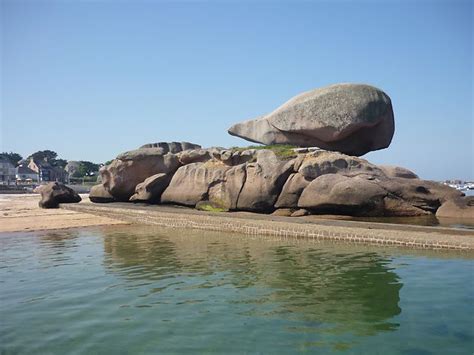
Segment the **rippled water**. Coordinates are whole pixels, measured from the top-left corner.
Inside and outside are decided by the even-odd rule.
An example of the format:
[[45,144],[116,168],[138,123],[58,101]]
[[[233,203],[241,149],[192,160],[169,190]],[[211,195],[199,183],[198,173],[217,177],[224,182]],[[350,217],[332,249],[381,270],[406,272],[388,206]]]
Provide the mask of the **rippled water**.
[[474,262],[470,255],[404,251],[266,238],[256,238],[220,233],[167,230],[133,226],[112,227],[29,233],[0,234],[0,354],[45,354],[206,353],[288,353],[303,352],[324,354],[333,351],[363,354],[472,354],[474,350]]

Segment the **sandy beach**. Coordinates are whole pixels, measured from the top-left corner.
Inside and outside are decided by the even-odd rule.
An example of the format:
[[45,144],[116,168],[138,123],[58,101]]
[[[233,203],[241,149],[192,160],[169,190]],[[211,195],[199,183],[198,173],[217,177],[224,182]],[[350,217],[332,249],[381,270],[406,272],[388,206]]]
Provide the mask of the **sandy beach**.
[[[42,209],[38,207],[38,202],[41,197],[37,194],[0,194],[0,232],[9,232],[58,229],[74,227],[82,227],[104,225],[127,224],[126,222],[106,217],[97,216],[92,214],[78,212],[61,209]],[[82,203],[90,202],[87,195],[80,195],[83,199]]]

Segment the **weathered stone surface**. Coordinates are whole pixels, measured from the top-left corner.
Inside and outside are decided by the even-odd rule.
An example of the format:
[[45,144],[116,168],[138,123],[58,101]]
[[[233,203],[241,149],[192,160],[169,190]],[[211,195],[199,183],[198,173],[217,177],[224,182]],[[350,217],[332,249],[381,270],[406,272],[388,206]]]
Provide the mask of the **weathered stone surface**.
[[94,185],[91,189],[89,194],[89,198],[91,202],[98,203],[105,203],[114,202],[115,200],[111,194],[106,190],[102,184],[98,184],[100,185]]
[[379,165],[378,167],[387,177],[392,178],[400,178],[413,179],[417,179],[419,178],[417,174],[416,174],[410,170],[402,167],[395,166]]
[[55,182],[50,182],[42,187],[40,191],[41,195],[41,199],[39,203],[39,207],[44,208],[58,208],[60,203],[77,203],[81,201],[81,197],[72,189],[68,187],[61,183]]
[[386,196],[384,199],[384,203],[383,216],[392,217],[411,217],[427,215],[431,214],[430,212],[414,206],[411,204],[399,198],[397,198]]
[[161,202],[165,203],[186,205],[194,207],[199,201],[208,201],[209,187],[225,180],[225,172],[231,168],[219,162],[211,161],[205,163],[193,163],[180,167],[173,176],[169,185],[163,193],[161,197]]
[[345,175],[352,175],[352,176],[361,174],[380,175],[384,175],[382,171],[376,166],[361,158],[350,156],[336,152],[322,151],[307,154],[302,163],[298,171],[303,176],[307,179],[314,179],[325,174],[333,174],[337,173]]
[[123,201],[128,201],[131,196],[135,193],[135,187],[149,177],[159,173],[172,174],[177,170],[180,165],[178,158],[175,154],[167,153],[165,155],[163,148],[143,148],[121,154],[110,164],[101,168],[100,172],[104,186],[116,200]]
[[474,196],[467,197],[460,197],[453,199],[447,201],[443,203],[436,213],[436,217],[441,218],[450,218],[469,219],[474,221]]
[[140,147],[140,149],[145,148],[162,148],[164,152],[164,154],[168,153],[172,153],[174,154],[183,151],[193,149],[199,149],[202,147],[199,145],[187,142],[158,142],[156,143],[152,143],[146,144]]
[[294,160],[288,161],[283,161],[279,160],[275,153],[270,150],[259,150],[256,154],[256,162],[246,163],[246,180],[238,199],[237,205],[237,209],[241,210],[256,211],[269,211],[274,209],[274,205],[283,186],[289,175],[293,172]]
[[300,196],[302,192],[310,182],[311,180],[305,178],[301,173],[295,173],[290,175],[284,185],[275,205],[275,208],[282,208],[286,207],[289,208],[293,208],[297,207]]
[[376,183],[360,177],[348,177],[337,174],[327,174],[319,177],[312,181],[304,190],[298,202],[299,207],[308,209],[319,213],[359,215],[359,216],[382,215],[383,211],[383,199],[388,193]]
[[209,150],[205,149],[194,149],[192,150],[188,150],[184,151],[180,154],[179,155],[179,160],[183,165],[192,164],[190,163],[204,162],[209,160],[212,158],[210,153]]
[[381,187],[386,190],[388,195],[396,199],[400,199],[417,208],[433,213],[440,207],[442,203],[448,200],[463,196],[462,193],[450,187],[437,182],[417,179],[396,178],[392,178],[377,182]]
[[208,196],[210,203],[221,208],[229,210],[237,210],[237,203],[241,191],[246,179],[246,168],[244,164],[234,166],[227,170],[225,172],[223,180],[216,182],[209,187]]
[[394,134],[394,120],[391,100],[384,92],[372,86],[359,84],[338,84],[303,93],[293,98],[269,114],[247,121],[236,124],[229,129],[229,133],[253,142],[268,144],[289,144],[304,147],[318,147],[328,150],[338,151],[351,155],[359,156],[371,151],[388,147]]
[[138,202],[139,201],[146,201],[150,203],[159,203],[161,195],[168,185],[171,179],[171,175],[160,173],[152,176],[146,179],[141,183],[136,186],[134,195],[131,196],[129,200]]

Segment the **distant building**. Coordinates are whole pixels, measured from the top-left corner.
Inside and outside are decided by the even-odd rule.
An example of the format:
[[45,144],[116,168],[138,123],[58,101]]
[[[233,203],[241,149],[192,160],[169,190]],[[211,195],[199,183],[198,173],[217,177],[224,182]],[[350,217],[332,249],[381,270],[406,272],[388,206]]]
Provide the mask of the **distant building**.
[[36,161],[32,158],[29,163],[27,167],[34,171],[38,174],[39,180],[41,182],[45,182],[56,181],[64,183],[69,183],[69,176],[67,172],[63,169],[59,167],[52,166],[47,160],[40,161]]
[[9,185],[15,183],[15,166],[7,159],[0,157],[0,184]]
[[23,164],[20,164],[16,169],[16,179],[17,183],[30,183],[39,182],[39,174],[27,166]]

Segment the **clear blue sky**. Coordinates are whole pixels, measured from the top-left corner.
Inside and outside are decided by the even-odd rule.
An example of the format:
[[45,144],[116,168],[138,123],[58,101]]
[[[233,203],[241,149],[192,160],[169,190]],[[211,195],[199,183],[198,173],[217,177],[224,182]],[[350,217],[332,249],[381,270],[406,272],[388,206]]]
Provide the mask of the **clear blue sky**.
[[123,151],[133,149],[147,142],[187,140],[206,146],[224,146],[247,145],[246,141],[227,135],[227,128],[233,123],[267,113],[300,92],[338,82],[368,83],[381,88],[391,97],[395,110],[396,133],[389,149],[368,154],[364,157],[376,163],[401,165],[413,169],[423,178],[439,180],[449,178],[474,179],[473,136],[473,37],[472,32],[473,10],[472,1],[400,1],[221,2],[99,1],[18,1],[1,0],[1,151],[15,151],[25,156],[37,150],[49,149],[57,151],[61,157],[70,160],[107,161]]

